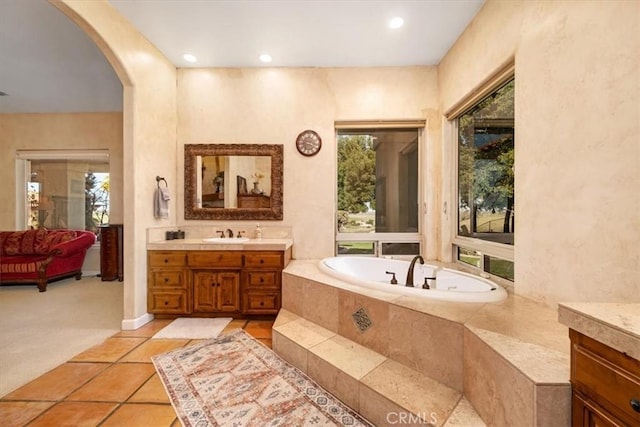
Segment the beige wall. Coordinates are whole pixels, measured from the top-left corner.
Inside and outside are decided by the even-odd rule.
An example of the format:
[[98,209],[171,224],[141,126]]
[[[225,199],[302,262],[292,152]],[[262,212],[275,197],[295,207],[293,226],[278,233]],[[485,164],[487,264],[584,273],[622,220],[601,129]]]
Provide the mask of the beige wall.
[[[278,68],[256,69],[181,69],[178,73],[178,147],[188,143],[249,143],[280,144],[284,145],[284,219],[275,223],[292,227],[294,240],[294,256],[299,259],[311,259],[332,256],[334,252],[334,223],[336,191],[336,154],[334,120],[396,119],[400,118],[427,119],[437,124],[437,72],[435,67],[403,67],[399,68],[346,68],[322,69],[314,68],[282,69]],[[298,154],[294,142],[297,135],[305,129],[314,129],[322,137],[322,149],[316,156],[309,158]],[[438,126],[425,132],[424,148],[428,141],[437,138]],[[182,218],[184,196],[179,193],[178,209]],[[178,158],[178,169],[183,170],[183,157]],[[186,221],[192,225],[202,221]]]
[[0,205],[0,229],[7,230],[16,228],[16,215],[14,202],[16,198],[16,150],[91,149],[107,149],[110,155],[111,191],[111,222],[122,222],[122,112],[109,113],[39,114],[0,114],[0,183],[0,199],[5,202]]
[[[446,111],[509,58],[515,55],[516,75],[516,204],[515,273],[516,293],[551,304],[562,301],[640,302],[640,130],[640,1],[590,2],[586,1],[542,2],[488,1],[439,66],[441,111]],[[445,135],[444,147],[453,142]]]
[[124,314],[123,329],[135,328],[148,320],[146,297],[146,229],[151,226],[176,224],[175,196],[171,199],[170,208],[171,216],[169,220],[160,220],[153,217],[153,194],[156,187],[155,177],[159,175],[166,178],[171,194],[176,195],[176,71],[175,67],[118,12],[105,0],[90,1],[72,0],[51,0],[52,3],[83,29],[98,46],[115,69],[123,85],[124,94],[123,117],[123,219],[125,239],[124,250]]

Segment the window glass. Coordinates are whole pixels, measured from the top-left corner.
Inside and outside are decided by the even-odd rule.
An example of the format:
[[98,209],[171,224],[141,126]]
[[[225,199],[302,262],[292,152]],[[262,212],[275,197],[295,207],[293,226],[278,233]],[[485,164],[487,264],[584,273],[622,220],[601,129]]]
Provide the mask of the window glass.
[[384,242],[381,246],[382,255],[388,256],[389,255],[420,255],[420,244],[417,242]]
[[485,255],[484,258],[484,271],[491,274],[507,279],[514,282],[514,263],[510,261]]
[[514,139],[514,81],[512,80],[481,101],[457,119],[458,131],[458,235],[470,237],[504,244],[513,245],[514,239]]
[[338,205],[337,221],[339,233],[418,233],[418,129],[373,129],[371,130],[339,130],[338,137]]
[[458,247],[458,260],[469,265],[479,268],[481,263],[481,254],[477,251],[461,247]]
[[78,161],[44,160],[35,160],[30,162],[30,178],[27,184],[28,211],[27,226],[31,228],[66,229],[66,228],[88,230],[97,233],[100,226],[109,222],[109,163]]
[[369,241],[357,241],[355,242],[341,241],[337,243],[337,255],[375,255],[375,242]]

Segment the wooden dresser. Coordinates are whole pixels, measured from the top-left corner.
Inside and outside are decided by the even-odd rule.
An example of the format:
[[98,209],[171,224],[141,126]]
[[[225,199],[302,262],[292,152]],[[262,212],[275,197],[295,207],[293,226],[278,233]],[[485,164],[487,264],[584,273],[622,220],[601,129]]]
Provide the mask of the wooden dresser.
[[117,279],[123,281],[123,224],[108,224],[100,227],[100,273],[102,281],[112,281]]
[[239,317],[257,315],[277,315],[281,305],[281,279],[282,271],[291,259],[291,248],[281,251],[201,250],[148,250],[148,311],[157,315],[175,315],[199,317],[232,316]]

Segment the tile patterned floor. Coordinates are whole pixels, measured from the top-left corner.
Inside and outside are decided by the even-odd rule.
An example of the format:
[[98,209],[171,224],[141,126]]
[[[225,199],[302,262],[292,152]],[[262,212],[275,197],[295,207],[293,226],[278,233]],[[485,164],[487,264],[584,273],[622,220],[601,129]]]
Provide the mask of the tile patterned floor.
[[[34,426],[78,426],[177,427],[181,425],[169,401],[163,386],[156,373],[150,356],[195,343],[202,340],[166,339],[150,339],[155,333],[169,324],[172,320],[155,320],[134,331],[122,331],[101,343],[79,354],[70,360],[0,399],[0,422],[3,427]],[[222,332],[242,328],[271,348],[272,321],[244,320],[233,320]]]

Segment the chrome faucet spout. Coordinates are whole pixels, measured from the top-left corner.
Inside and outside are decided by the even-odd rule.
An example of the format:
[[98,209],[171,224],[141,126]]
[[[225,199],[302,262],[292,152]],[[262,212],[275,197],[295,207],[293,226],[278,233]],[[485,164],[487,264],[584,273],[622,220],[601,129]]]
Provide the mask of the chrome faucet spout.
[[226,231],[229,238],[233,237],[233,231],[231,229],[227,229]]
[[417,260],[418,262],[419,260],[420,264],[424,264],[424,260],[422,256],[420,255],[416,255],[412,260],[409,267],[406,280],[405,281],[405,286],[410,287],[414,287],[413,281],[415,264]]

